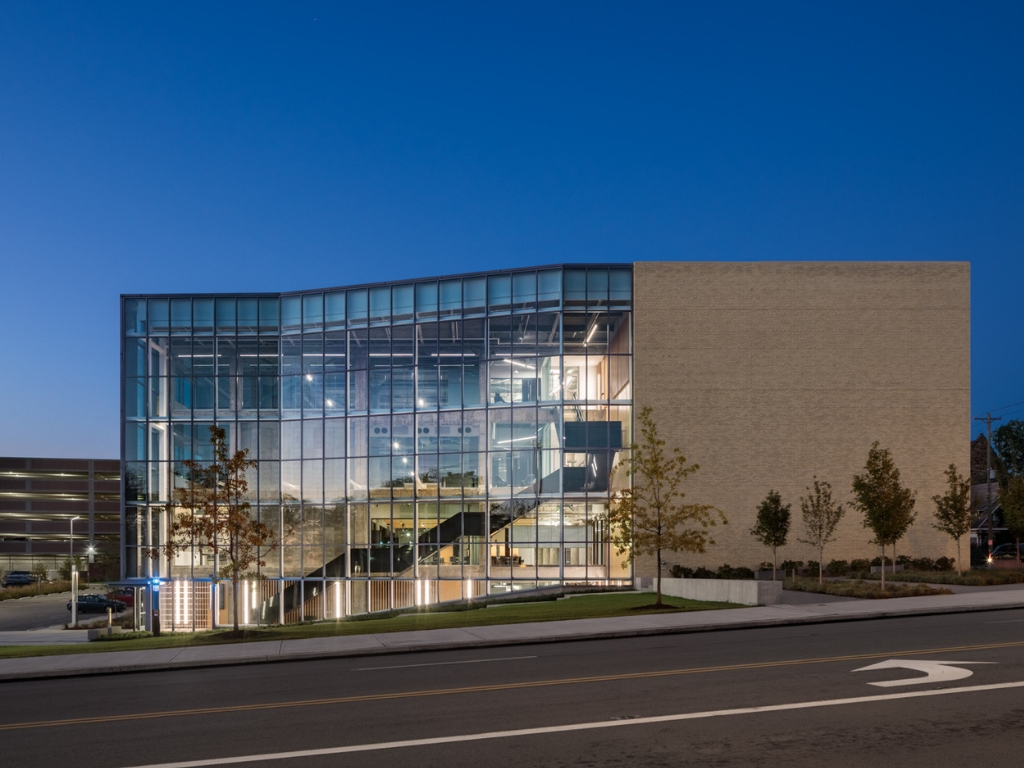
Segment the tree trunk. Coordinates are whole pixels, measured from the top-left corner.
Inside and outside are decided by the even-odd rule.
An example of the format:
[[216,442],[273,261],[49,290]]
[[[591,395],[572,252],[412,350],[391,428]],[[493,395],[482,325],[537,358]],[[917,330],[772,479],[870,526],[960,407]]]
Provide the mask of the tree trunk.
[[881,570],[881,591],[884,592],[885,590],[885,546],[883,543],[882,547]]
[[657,551],[657,570],[656,579],[657,583],[656,588],[657,595],[656,606],[662,606],[662,563],[661,550],[660,547]]
[[773,583],[776,579],[777,563],[777,548],[773,546]]
[[821,547],[819,551],[819,585],[823,585],[823,547]]
[[232,572],[233,602],[233,629],[235,634],[237,635],[239,631],[239,604],[238,600],[239,582],[237,570]]
[[962,577],[962,570],[961,551],[960,538],[957,538],[957,565],[958,575]]
[[1014,540],[1016,541],[1017,565],[1018,569],[1020,569],[1022,564],[1021,565],[1020,546],[1020,539],[1018,538]]

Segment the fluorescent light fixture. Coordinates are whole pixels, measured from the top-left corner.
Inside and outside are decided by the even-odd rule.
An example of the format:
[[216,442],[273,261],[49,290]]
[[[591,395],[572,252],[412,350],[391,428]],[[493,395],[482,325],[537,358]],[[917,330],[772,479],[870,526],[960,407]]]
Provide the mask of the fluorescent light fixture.
[[515,438],[510,440],[504,441],[497,441],[497,444],[507,444],[527,440],[534,440],[537,438],[534,436],[526,436],[528,437]]
[[585,344],[589,344],[589,343],[597,329],[597,322],[591,328],[585,341]]

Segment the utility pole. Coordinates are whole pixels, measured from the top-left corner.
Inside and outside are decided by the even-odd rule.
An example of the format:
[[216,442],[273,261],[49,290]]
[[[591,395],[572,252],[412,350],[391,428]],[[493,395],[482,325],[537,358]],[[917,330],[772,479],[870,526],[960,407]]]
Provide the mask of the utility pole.
[[993,553],[994,534],[993,531],[993,518],[991,486],[992,475],[991,460],[992,455],[991,442],[991,423],[994,421],[1000,421],[1001,417],[992,418],[990,413],[986,413],[985,417],[975,417],[975,420],[986,422],[987,428],[987,450],[986,457],[987,473],[986,477],[987,483],[988,537],[988,557],[990,561]]

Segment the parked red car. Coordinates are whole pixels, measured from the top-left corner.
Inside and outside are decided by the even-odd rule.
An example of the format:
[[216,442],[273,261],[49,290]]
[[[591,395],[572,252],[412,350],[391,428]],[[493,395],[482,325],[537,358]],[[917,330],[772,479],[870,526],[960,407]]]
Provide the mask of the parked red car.
[[134,606],[134,589],[130,587],[115,589],[106,595],[107,600],[118,601],[125,604],[128,608]]

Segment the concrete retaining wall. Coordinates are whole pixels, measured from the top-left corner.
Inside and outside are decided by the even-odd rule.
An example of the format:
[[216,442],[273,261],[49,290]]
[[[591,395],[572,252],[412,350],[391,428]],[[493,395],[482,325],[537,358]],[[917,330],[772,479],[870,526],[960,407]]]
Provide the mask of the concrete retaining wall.
[[[782,582],[770,582],[749,580],[706,579],[686,578],[662,578],[662,591],[664,595],[703,601],[726,602],[744,605],[770,605],[778,603],[781,598]],[[638,591],[655,592],[655,580],[651,578],[638,578],[634,580]]]

